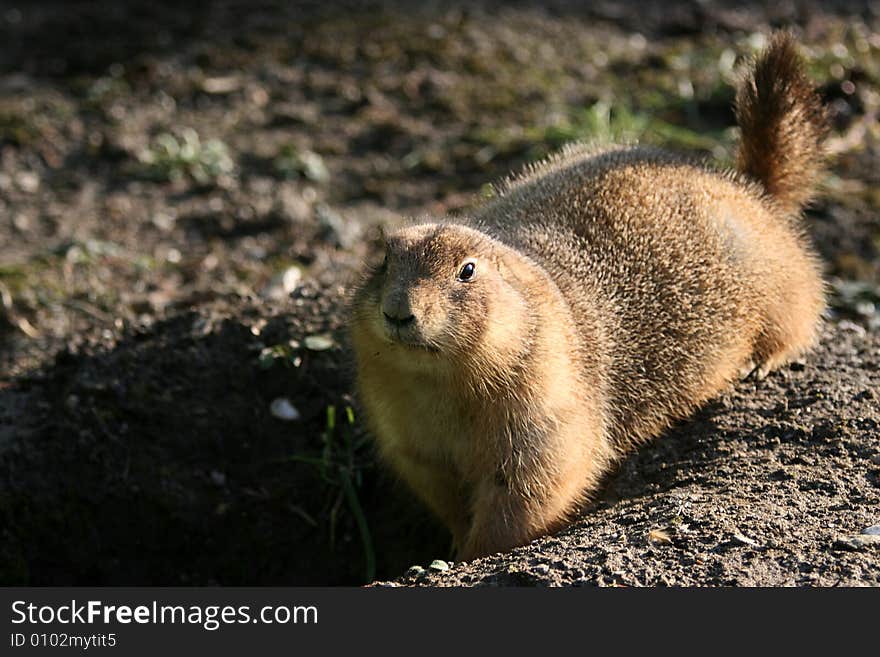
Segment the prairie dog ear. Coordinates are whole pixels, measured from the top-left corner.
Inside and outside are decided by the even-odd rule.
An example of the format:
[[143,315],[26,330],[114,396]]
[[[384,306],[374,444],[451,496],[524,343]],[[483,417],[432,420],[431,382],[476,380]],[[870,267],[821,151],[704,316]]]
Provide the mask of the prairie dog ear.
[[389,230],[385,225],[380,223],[381,224],[376,224],[375,228],[378,234],[378,240],[372,243],[377,247],[378,252],[387,254],[390,248],[389,234]]

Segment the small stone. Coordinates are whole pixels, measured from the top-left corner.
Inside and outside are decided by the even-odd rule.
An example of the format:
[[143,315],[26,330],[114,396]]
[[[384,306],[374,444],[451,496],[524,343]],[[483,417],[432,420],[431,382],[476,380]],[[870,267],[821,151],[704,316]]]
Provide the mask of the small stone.
[[210,478],[214,484],[220,487],[224,486],[226,482],[226,475],[223,473],[213,469],[210,473]]
[[300,153],[299,157],[300,159],[302,172],[307,178],[316,182],[325,182],[329,180],[330,174],[321,156],[311,151],[306,150]]
[[202,90],[209,94],[223,95],[231,93],[238,90],[242,85],[241,80],[235,76],[224,76],[220,77],[213,77],[205,78],[202,82]]
[[880,525],[874,525],[864,529],[861,533],[863,535],[880,535]]
[[31,221],[30,217],[26,214],[21,212],[14,215],[13,220],[13,225],[17,230],[21,232],[25,232],[29,229],[31,225]]
[[433,560],[429,566],[429,569],[440,572],[449,571],[449,565],[446,561],[440,560]]
[[294,421],[300,419],[301,415],[299,411],[295,408],[289,400],[285,398],[277,398],[270,404],[270,413],[276,418],[283,421]]
[[201,337],[209,335],[213,329],[213,321],[209,318],[199,317],[194,320],[192,327],[192,331],[194,335]]
[[412,578],[417,578],[421,577],[426,573],[425,569],[418,565],[413,565],[406,571],[405,576]]
[[534,567],[535,572],[540,575],[548,575],[550,568],[548,564],[539,564]]
[[313,351],[322,351],[330,349],[334,346],[334,340],[328,335],[324,334],[308,335],[304,340],[304,344],[307,349]]
[[169,232],[174,228],[175,222],[175,216],[169,213],[160,211],[153,215],[151,219],[153,225],[165,232]]
[[288,296],[295,291],[302,278],[302,274],[299,268],[292,266],[273,277],[271,281],[261,290],[260,294],[265,298],[278,300]]
[[733,533],[733,539],[738,542],[752,547],[760,547],[760,544],[756,541],[739,533]]
[[864,337],[866,334],[866,329],[858,324],[849,320],[843,319],[838,324],[838,328],[842,331],[851,332],[856,334],[860,337]]
[[15,182],[22,191],[29,193],[33,193],[38,190],[40,183],[40,179],[34,172],[22,171],[15,175]]

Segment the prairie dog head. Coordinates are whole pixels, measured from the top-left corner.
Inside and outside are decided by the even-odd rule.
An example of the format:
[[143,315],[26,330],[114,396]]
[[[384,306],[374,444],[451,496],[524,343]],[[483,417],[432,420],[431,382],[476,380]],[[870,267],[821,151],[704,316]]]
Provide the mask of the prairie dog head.
[[442,224],[424,224],[401,229],[387,236],[383,262],[369,271],[365,281],[356,294],[352,322],[356,350],[380,348],[376,355],[396,357],[403,364],[418,367],[451,357],[460,362],[472,357],[497,361],[520,351],[524,337],[527,307],[518,282],[526,265],[517,254],[485,234],[465,226]]

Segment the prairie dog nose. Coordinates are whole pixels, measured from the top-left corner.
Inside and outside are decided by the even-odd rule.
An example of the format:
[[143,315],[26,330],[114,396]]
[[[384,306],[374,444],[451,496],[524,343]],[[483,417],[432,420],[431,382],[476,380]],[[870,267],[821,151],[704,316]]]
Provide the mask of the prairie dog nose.
[[393,317],[387,314],[388,313],[383,313],[386,320],[391,324],[395,326],[402,327],[406,326],[413,322],[415,318],[413,314],[406,317],[401,318]]
[[414,314],[412,313],[410,305],[406,299],[401,296],[393,295],[389,295],[383,303],[382,311],[385,318],[391,325],[402,327],[412,323],[415,319]]

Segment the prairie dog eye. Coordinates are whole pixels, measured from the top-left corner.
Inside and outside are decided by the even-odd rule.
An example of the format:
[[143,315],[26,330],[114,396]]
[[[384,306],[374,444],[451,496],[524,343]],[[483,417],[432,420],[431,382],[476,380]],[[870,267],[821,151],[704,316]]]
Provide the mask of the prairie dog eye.
[[458,281],[468,281],[472,279],[475,274],[475,263],[471,262],[467,262],[460,270],[458,276]]

